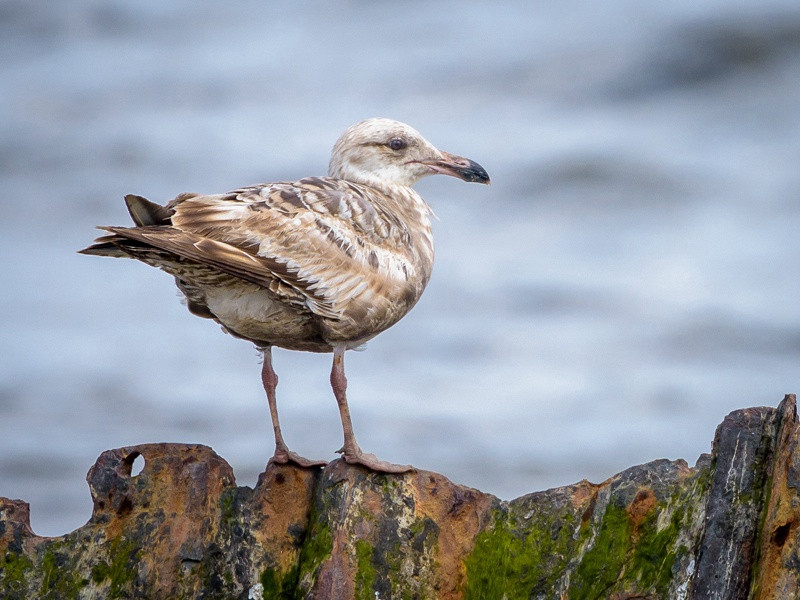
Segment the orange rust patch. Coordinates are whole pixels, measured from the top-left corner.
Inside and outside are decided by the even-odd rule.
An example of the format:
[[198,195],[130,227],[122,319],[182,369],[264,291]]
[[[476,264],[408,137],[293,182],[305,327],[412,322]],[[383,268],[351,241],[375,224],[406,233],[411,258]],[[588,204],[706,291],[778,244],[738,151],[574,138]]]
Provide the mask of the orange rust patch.
[[302,530],[307,527],[311,508],[313,489],[317,475],[314,470],[296,468],[292,466],[270,463],[265,471],[260,477],[251,501],[253,509],[254,520],[251,530],[252,534],[266,554],[270,556],[279,570],[285,572],[298,561],[299,551],[294,538],[290,533],[292,527]]
[[584,479],[575,485],[574,490],[570,498],[573,507],[576,511],[585,510],[587,506],[592,506],[596,502],[596,498],[598,491],[603,485],[594,484]]
[[638,529],[645,519],[657,506],[657,500],[652,490],[648,488],[644,488],[639,490],[632,502],[626,509],[627,514],[633,525],[634,529],[634,535],[636,535]]
[[409,483],[415,503],[417,518],[431,518],[439,527],[435,560],[441,567],[437,569],[435,586],[441,600],[456,600],[462,598],[462,589],[466,574],[464,559],[473,549],[478,534],[486,525],[490,517],[493,497],[480,491],[455,484],[442,476],[431,472],[418,471]]
[[761,556],[755,578],[756,598],[779,598],[800,597],[800,584],[797,577],[795,563],[800,541],[800,495],[795,485],[789,485],[789,481],[796,481],[796,473],[800,464],[800,431],[798,427],[795,396],[788,396],[780,406],[784,407],[783,421],[774,457],[769,503],[761,534],[760,546]]

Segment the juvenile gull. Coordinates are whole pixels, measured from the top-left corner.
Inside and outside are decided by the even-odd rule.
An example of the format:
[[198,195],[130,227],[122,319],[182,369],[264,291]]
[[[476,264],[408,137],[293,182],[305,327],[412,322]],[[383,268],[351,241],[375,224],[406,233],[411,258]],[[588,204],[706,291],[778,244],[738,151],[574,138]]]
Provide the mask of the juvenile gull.
[[217,321],[230,334],[250,341],[263,351],[262,380],[268,400],[275,437],[275,463],[291,462],[306,467],[326,464],[304,458],[289,450],[281,434],[276,403],[277,378],[271,362],[271,346],[311,352],[334,352],[330,381],[340,412],[344,436],[341,452],[347,462],[386,472],[405,472],[412,467],[388,463],[360,450],[354,435],[346,397],[346,382],[343,360],[345,351],[358,347],[400,320],[418,301],[431,275],[434,255],[429,206],[412,187],[422,177],[433,174],[451,175],[469,182],[489,183],[489,176],[481,166],[471,160],[436,149],[410,126],[386,118],[371,118],[349,128],[333,146],[327,177],[309,177],[298,181],[260,184],[217,195],[181,194],[164,207],[131,194],[124,199],[136,227],[99,227],[109,233],[81,252],[85,254],[137,259],[173,275],[193,314]]

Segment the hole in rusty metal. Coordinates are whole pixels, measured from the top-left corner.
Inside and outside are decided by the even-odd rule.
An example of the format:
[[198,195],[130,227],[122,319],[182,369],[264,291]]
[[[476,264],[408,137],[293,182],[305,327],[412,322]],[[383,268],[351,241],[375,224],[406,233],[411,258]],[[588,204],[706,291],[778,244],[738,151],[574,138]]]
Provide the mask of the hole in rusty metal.
[[145,461],[144,457],[137,451],[134,451],[123,459],[122,464],[123,472],[129,476],[134,477],[141,473],[144,467]]
[[144,468],[145,464],[145,460],[143,456],[139,455],[134,459],[131,468],[131,476],[134,477],[140,474]]

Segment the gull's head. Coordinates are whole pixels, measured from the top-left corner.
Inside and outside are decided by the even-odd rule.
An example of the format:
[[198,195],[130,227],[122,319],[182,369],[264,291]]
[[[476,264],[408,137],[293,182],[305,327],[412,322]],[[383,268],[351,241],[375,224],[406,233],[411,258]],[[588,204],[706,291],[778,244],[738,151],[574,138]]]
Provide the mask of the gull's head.
[[412,186],[423,177],[434,174],[444,174],[454,176],[469,182],[489,183],[489,176],[480,165],[469,159],[438,150],[415,129],[401,122],[383,118],[371,118],[350,127],[334,145],[329,166],[329,176],[376,187],[391,185]]

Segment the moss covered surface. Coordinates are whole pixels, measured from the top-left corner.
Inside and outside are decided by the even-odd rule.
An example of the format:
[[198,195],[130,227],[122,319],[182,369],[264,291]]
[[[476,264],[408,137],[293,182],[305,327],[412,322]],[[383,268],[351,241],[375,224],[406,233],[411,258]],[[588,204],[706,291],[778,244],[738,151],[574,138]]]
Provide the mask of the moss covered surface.
[[377,572],[373,564],[373,554],[374,550],[372,546],[369,542],[359,539],[356,543],[356,559],[355,590],[356,600],[373,600],[375,596],[373,587],[377,574]]
[[123,535],[108,542],[108,560],[95,563],[91,569],[91,578],[95,584],[102,585],[108,584],[107,598],[111,599],[128,597],[131,591],[130,587],[136,574],[139,559],[143,551],[136,541]]
[[676,510],[666,527],[659,528],[657,524],[659,513],[663,508],[653,510],[638,527],[634,526],[625,508],[611,503],[605,511],[595,538],[574,572],[569,591],[569,599],[584,600],[604,597],[612,591],[646,594],[660,598],[667,598],[678,554],[685,554],[688,548],[676,546],[684,514],[682,510]]
[[68,549],[64,552],[63,544],[57,542],[50,545],[44,552],[41,562],[42,581],[41,592],[41,599],[63,599],[68,600],[77,599],[82,588],[88,584],[88,579],[79,574],[70,563],[72,559]]
[[525,518],[514,514],[504,507],[495,511],[493,516],[494,526],[479,535],[473,552],[465,562],[468,584],[465,591],[465,598],[471,600],[498,598],[528,598],[538,590],[553,590],[556,582],[566,569],[568,562],[578,543],[575,537],[575,515],[567,509],[554,513],[538,512]]
[[0,566],[0,591],[2,591],[2,597],[8,600],[24,600],[29,597],[26,583],[32,571],[34,564],[27,556],[9,551],[5,555]]
[[296,595],[299,578],[299,570],[297,566],[293,566],[287,573],[281,573],[272,568],[268,568],[263,571],[260,578],[260,582],[262,585],[264,599],[287,600],[295,599]]
[[[473,549],[463,564],[467,584],[449,597],[480,599],[546,598],[555,593],[570,599],[603,598],[615,593],[638,593],[654,598],[668,598],[681,560],[691,552],[694,537],[688,534],[696,506],[708,487],[708,469],[702,469],[687,478],[659,484],[659,498],[648,486],[632,489],[630,480],[606,483],[606,496],[598,497],[598,486],[575,486],[528,496],[509,503],[496,503],[487,526],[476,537]],[[351,556],[344,564],[351,564],[354,598],[426,598],[439,594],[435,577],[440,540],[440,523],[418,511],[414,493],[389,476],[360,474],[346,485],[333,484],[314,496],[306,529],[296,538],[297,560],[287,568],[269,559],[255,572],[256,581],[249,582],[244,555],[234,568],[230,563],[231,552],[240,544],[253,545],[252,534],[244,534],[253,518],[243,507],[244,499],[233,488],[222,493],[217,502],[219,526],[213,540],[208,539],[201,558],[182,568],[178,578],[181,594],[191,598],[201,589],[208,598],[239,594],[258,581],[264,598],[288,599],[313,594],[324,566],[334,559],[334,546]],[[46,542],[39,553],[43,598],[78,598],[82,589],[89,584],[109,598],[138,597],[135,580],[144,551],[136,530],[147,540],[146,531],[136,529],[103,543],[87,575],[68,559],[67,541]],[[23,556],[7,553],[1,575],[9,599],[18,587],[35,564]],[[657,476],[647,475],[645,483]]]
[[[695,470],[690,476],[680,474],[680,466],[659,464],[621,475],[600,486],[585,484],[535,494],[507,503],[497,503],[463,564],[466,584],[446,597],[489,600],[498,599],[561,597],[582,600],[637,594],[649,598],[672,598],[677,588],[676,580],[695,548],[697,512],[710,486],[709,466]],[[307,523],[295,537],[296,560],[287,567],[262,554],[260,563],[250,554],[242,554],[241,545],[255,548],[253,534],[247,532],[255,518],[245,502],[251,497],[231,488],[222,492],[216,502],[218,523],[197,561],[187,560],[178,575],[179,597],[194,598],[201,589],[205,597],[234,597],[260,582],[263,598],[288,599],[314,594],[324,568],[351,569],[352,592],[356,599],[440,597],[435,576],[443,523],[420,511],[418,494],[395,477],[357,472],[348,482],[337,480],[314,495]],[[24,588],[31,572],[40,573],[39,598],[79,598],[87,585],[108,598],[141,597],[136,579],[152,529],[138,526],[99,545],[88,568],[71,557],[70,549],[80,543],[70,537],[41,544],[35,561],[8,551],[0,564],[4,598],[25,598]],[[235,551],[241,556],[236,565],[229,563]]]
[[[782,538],[764,534],[763,540],[793,548],[800,537],[788,517],[779,511],[783,489],[771,469],[775,426],[763,427],[771,409],[748,409],[727,420],[714,457],[704,456],[692,470],[682,461],[657,461],[626,470],[601,484],[581,483],[504,502],[423,471],[396,476],[374,473],[339,461],[317,474],[287,466],[269,467],[255,490],[235,487],[224,463],[208,448],[167,444],[136,447],[146,457],[150,489],[138,490],[146,479],[137,479],[134,486],[116,459],[133,455],[131,447],[104,454],[90,474],[96,513],[84,528],[55,540],[31,533],[25,503],[0,498],[0,598],[219,598],[319,598],[341,593],[350,598],[471,600],[644,598],[685,600],[697,591],[702,574],[717,588],[715,561],[703,568],[702,559],[726,549],[744,547],[738,536],[745,529],[755,535],[764,528],[766,504],[776,505],[769,531],[783,531]],[[762,556],[756,549],[730,579],[730,597],[746,597]],[[766,582],[774,588],[784,572],[775,572]],[[747,461],[731,460],[746,453],[737,444],[748,442]],[[793,562],[783,569],[796,576],[800,571]]]
[[700,532],[694,517],[705,501],[707,474],[701,471],[688,478],[676,479],[670,487],[659,484],[661,498],[657,498],[650,488],[640,488],[632,500],[630,487],[612,482],[609,486],[610,494],[605,500],[596,496],[579,505],[568,502],[572,489],[562,499],[546,492],[521,505],[505,504],[493,513],[493,525],[479,534],[474,550],[465,562],[467,576],[464,598],[477,600],[560,597],[583,600],[638,594],[648,598],[671,598],[681,582],[674,581],[697,542]]
[[333,539],[328,521],[316,510],[311,513],[311,524],[303,544],[300,550],[298,570],[298,578],[300,582],[313,582],[321,565],[331,555],[333,547]]

